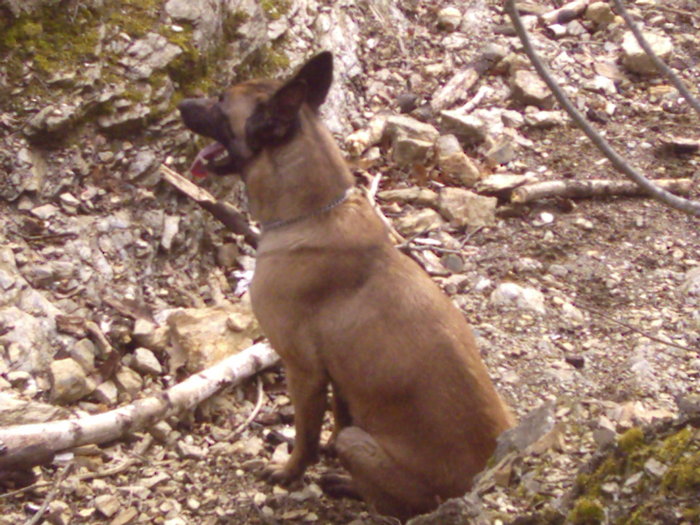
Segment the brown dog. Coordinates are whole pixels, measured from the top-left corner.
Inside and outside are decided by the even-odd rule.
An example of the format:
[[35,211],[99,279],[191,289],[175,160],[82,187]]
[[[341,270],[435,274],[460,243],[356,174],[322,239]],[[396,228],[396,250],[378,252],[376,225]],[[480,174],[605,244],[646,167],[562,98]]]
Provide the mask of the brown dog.
[[193,166],[193,172],[240,173],[246,184],[251,212],[263,224],[251,294],[254,310],[267,337],[283,359],[295,415],[296,442],[286,466],[268,469],[268,476],[277,483],[288,483],[301,477],[308,465],[317,460],[323,416],[327,408],[327,389],[332,385],[335,422],[335,448],[358,493],[379,512],[404,518],[432,509],[442,500],[464,494],[495,448],[497,436],[512,425],[512,419],[495,390],[463,316],[420,267],[393,246],[384,225],[365,197],[353,188],[353,179],[335,142],[316,114],[332,82],[332,54],[320,53],[303,66],[288,82],[252,81],[233,86],[217,99],[188,99],[179,106],[185,123],[191,130],[218,141],[201,152]]

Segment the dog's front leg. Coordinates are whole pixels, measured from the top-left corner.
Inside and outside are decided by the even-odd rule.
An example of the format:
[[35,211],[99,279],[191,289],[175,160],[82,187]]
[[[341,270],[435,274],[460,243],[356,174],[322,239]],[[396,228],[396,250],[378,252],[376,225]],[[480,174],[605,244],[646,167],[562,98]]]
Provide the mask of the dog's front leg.
[[326,394],[328,381],[324,374],[309,373],[305,371],[300,371],[292,367],[285,367],[290,397],[295,410],[295,434],[294,448],[290,458],[283,467],[270,465],[263,474],[265,478],[272,482],[287,485],[301,477],[307,466],[318,460],[318,455],[320,435],[323,419],[327,406]]

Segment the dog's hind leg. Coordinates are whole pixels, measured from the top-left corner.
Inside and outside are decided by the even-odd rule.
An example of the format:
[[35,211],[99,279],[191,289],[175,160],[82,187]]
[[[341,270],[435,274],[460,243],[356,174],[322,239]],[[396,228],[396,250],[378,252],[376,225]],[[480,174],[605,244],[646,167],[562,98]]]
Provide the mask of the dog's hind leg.
[[402,520],[435,508],[439,502],[431,489],[423,482],[392,459],[372,436],[358,427],[352,426],[344,429],[339,433],[336,442],[336,450],[343,466],[350,472],[354,487],[367,503],[371,505],[378,513],[394,516]]

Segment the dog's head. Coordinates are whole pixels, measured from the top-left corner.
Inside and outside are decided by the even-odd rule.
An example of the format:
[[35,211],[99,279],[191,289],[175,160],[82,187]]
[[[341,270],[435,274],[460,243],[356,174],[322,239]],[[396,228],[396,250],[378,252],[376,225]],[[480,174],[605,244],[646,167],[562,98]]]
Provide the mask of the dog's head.
[[323,51],[306,62],[293,77],[284,83],[266,80],[254,80],[235,85],[222,93],[219,97],[186,99],[178,106],[185,124],[191,131],[217,141],[201,150],[190,169],[194,175],[203,176],[208,172],[220,175],[243,174],[247,165],[264,149],[281,145],[292,139],[299,126],[299,114],[305,104],[315,113],[325,100],[332,81],[333,70],[332,53]]

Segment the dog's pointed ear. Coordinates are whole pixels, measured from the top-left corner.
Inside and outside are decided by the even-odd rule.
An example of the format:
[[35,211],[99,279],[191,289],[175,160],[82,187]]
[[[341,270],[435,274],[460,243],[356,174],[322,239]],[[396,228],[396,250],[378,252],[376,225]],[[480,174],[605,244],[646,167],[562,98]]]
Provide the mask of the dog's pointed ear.
[[308,88],[306,99],[307,104],[315,111],[322,105],[325,100],[331,86],[333,78],[333,56],[331,52],[326,51],[318,54],[313,57],[305,64],[300,69],[297,73],[289,82],[299,81],[303,81]]
[[287,123],[292,122],[296,117],[302,105],[308,99],[308,87],[305,81],[295,78],[285,84],[275,92],[268,104],[270,109],[269,116],[276,120]]

